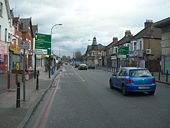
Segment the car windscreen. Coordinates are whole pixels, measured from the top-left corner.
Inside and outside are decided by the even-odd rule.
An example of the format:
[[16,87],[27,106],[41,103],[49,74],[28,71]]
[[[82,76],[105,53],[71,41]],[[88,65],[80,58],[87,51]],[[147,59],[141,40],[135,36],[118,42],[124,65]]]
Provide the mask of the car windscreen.
[[148,71],[150,70],[144,69],[136,69],[134,70],[130,70],[129,75],[129,76],[134,77],[148,77],[152,76],[150,72]]

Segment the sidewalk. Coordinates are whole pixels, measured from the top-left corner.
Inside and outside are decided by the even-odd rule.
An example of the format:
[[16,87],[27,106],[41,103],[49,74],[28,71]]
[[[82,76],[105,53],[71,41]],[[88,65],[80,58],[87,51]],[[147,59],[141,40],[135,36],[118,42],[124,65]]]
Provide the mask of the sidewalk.
[[[168,75],[168,79],[166,81],[166,75],[162,74],[160,74],[160,80],[159,77],[159,73],[157,72],[153,72],[152,74],[155,78],[157,82],[166,84],[170,85],[170,75]],[[107,68],[109,67],[97,67],[97,69],[106,71],[114,73],[114,68],[109,68],[111,67]]]
[[51,74],[51,78],[48,78],[48,72],[44,72],[44,68],[37,68],[39,69],[36,69],[40,71],[39,82],[39,90],[36,90],[36,79],[33,78],[27,81],[26,82],[26,92],[25,101],[23,101],[23,86],[21,81],[20,80],[21,85],[20,94],[21,102],[21,106],[20,108],[16,108],[16,88],[11,88],[13,89],[6,90],[0,93],[0,127],[3,128],[22,128],[26,122],[29,118],[34,109],[36,108],[39,103],[41,99],[47,91],[50,86],[51,86],[53,81],[55,77],[58,73],[60,71],[56,71],[52,76]]

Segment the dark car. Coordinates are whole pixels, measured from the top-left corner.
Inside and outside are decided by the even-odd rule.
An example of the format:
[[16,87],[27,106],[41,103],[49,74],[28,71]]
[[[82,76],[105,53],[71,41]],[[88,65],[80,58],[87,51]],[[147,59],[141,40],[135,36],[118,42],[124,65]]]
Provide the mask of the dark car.
[[95,69],[95,64],[88,64],[88,69]]
[[78,68],[80,64],[75,64],[75,68]]
[[151,74],[148,69],[144,68],[130,67],[122,67],[117,74],[113,74],[110,79],[110,87],[111,89],[116,88],[121,89],[123,94],[126,95],[129,93],[127,92],[148,92],[148,94],[153,95],[155,93],[156,87],[156,81],[154,77]]
[[85,64],[80,64],[78,68],[80,70],[87,70],[87,65]]

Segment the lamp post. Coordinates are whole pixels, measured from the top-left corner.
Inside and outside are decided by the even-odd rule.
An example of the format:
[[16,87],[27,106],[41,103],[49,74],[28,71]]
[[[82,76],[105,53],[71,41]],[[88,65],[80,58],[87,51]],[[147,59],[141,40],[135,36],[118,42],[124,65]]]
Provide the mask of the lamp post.
[[[54,27],[58,25],[63,25],[61,24],[54,24],[51,28],[51,45],[52,43],[52,32]],[[50,54],[49,57],[49,79],[50,77],[50,73],[51,67],[50,69],[51,62],[50,64],[51,59],[50,61]],[[52,50],[52,49],[51,48],[51,50]]]

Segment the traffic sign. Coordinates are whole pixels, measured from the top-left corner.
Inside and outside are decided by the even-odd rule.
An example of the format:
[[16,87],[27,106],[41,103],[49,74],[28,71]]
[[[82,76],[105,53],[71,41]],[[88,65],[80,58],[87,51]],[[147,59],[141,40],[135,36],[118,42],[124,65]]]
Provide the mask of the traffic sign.
[[30,46],[29,42],[21,42],[20,45],[21,49],[23,49],[28,50]]
[[47,49],[35,49],[36,56],[37,55],[47,55]]
[[51,55],[51,35],[37,33],[35,35],[35,49],[46,49],[47,50],[47,54],[45,55]]
[[118,54],[121,55],[128,55],[129,53],[129,47],[125,46],[122,46],[118,47]]

